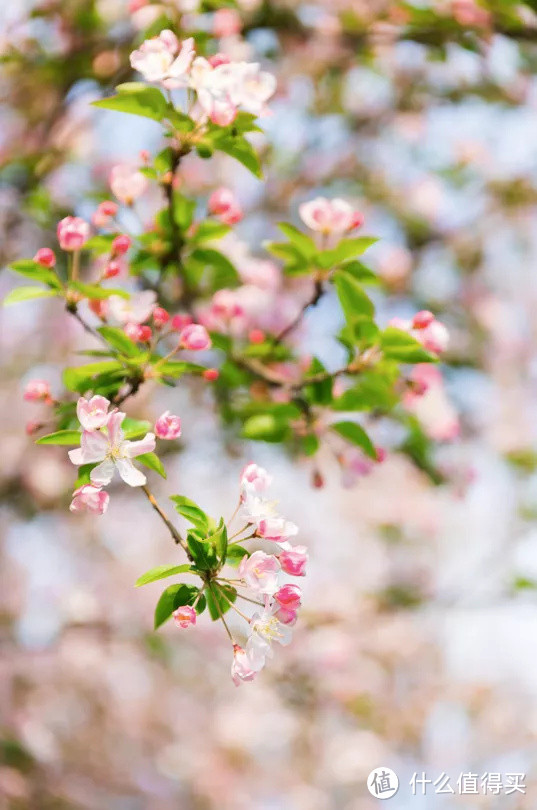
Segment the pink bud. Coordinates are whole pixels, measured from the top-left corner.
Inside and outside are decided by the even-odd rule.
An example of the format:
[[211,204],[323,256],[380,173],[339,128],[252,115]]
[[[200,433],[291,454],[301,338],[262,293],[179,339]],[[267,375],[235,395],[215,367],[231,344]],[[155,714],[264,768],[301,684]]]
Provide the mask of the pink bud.
[[294,576],[305,576],[306,571],[305,570],[308,557],[307,548],[304,546],[295,546],[288,550],[283,550],[278,557],[281,567],[284,572]]
[[88,484],[81,487],[74,491],[70,507],[70,511],[75,512],[79,512],[88,511],[94,514],[102,515],[107,510],[109,503],[109,496],[107,492],[103,491],[101,487]]
[[108,306],[107,301],[102,299],[90,299],[88,302],[89,307],[93,313],[99,317],[99,318],[103,319],[107,316]]
[[219,376],[219,372],[217,369],[213,368],[209,368],[204,371],[203,374],[204,379],[211,382],[217,380]]
[[78,217],[68,216],[60,221],[57,226],[57,235],[60,246],[63,250],[70,251],[80,250],[89,238],[90,230],[88,223],[84,220]]
[[158,438],[168,440],[172,440],[178,438],[181,434],[181,420],[178,416],[171,414],[169,410],[163,413],[158,419],[155,424],[155,433]]
[[259,521],[257,527],[257,533],[259,536],[274,542],[285,543],[291,537],[298,533],[298,528],[295,524],[280,517],[269,517]]
[[119,235],[113,240],[112,245],[112,255],[116,256],[123,255],[129,251],[131,244],[131,240],[129,236],[125,235]]
[[175,610],[172,614],[174,620],[177,626],[185,629],[192,625],[196,625],[196,612],[194,608],[188,605],[183,605]]
[[230,125],[236,118],[238,110],[234,105],[227,101],[214,106],[209,117],[212,123],[222,127]]
[[427,310],[423,310],[415,314],[412,323],[413,328],[418,329],[424,329],[428,327],[435,319],[433,313]]
[[24,400],[29,401],[43,401],[48,404],[52,401],[50,387],[49,383],[44,380],[32,380],[27,383],[23,396]]
[[152,336],[152,331],[150,327],[128,322],[124,327],[124,333],[134,342],[148,342]]
[[249,341],[253,344],[260,344],[264,342],[265,338],[265,334],[262,330],[258,329],[251,329],[248,335]]
[[377,446],[375,449],[376,453],[376,460],[378,463],[382,463],[386,458],[387,453],[385,449]]
[[279,621],[286,625],[294,625],[296,622],[298,617],[298,613],[296,609],[280,607],[274,614]]
[[83,397],[79,398],[77,404],[77,417],[84,430],[89,432],[97,430],[106,425],[108,421],[109,415],[108,411],[110,404],[109,400],[100,395],[95,395],[88,400]]
[[54,252],[49,248],[41,248],[36,253],[33,260],[41,265],[45,267],[50,268],[54,267],[56,263],[56,257]]
[[212,192],[209,198],[208,205],[209,211],[220,218],[227,225],[235,224],[243,218],[243,213],[239,203],[233,192],[229,188],[221,187]]
[[274,597],[282,607],[292,610],[296,610],[300,607],[301,603],[302,590],[298,585],[290,584],[285,584],[274,596]]
[[26,423],[25,427],[25,431],[28,436],[32,435],[36,432],[41,428],[41,422],[38,420],[31,420]]
[[205,327],[199,324],[190,324],[183,329],[179,336],[180,347],[195,351],[208,349],[211,345],[211,339]]
[[229,64],[231,61],[229,57],[225,54],[219,52],[208,59],[209,64],[214,68],[224,64]]
[[181,332],[186,326],[190,325],[193,321],[191,316],[186,314],[178,314],[173,316],[171,320],[170,326],[172,330]]
[[116,216],[118,209],[117,204],[112,201],[103,201],[98,206],[92,217],[93,224],[97,227],[104,227],[109,224],[110,219]]
[[235,643],[233,646],[234,656],[231,670],[231,674],[234,684],[238,687],[242,682],[251,681],[255,678],[257,671],[253,669],[249,658],[245,650]]
[[161,328],[169,321],[170,317],[169,313],[165,309],[161,307],[155,307],[152,314],[154,324],[156,328]]
[[103,276],[104,279],[107,279],[115,277],[119,275],[121,271],[121,265],[116,260],[112,260],[108,262],[108,263],[104,271]]

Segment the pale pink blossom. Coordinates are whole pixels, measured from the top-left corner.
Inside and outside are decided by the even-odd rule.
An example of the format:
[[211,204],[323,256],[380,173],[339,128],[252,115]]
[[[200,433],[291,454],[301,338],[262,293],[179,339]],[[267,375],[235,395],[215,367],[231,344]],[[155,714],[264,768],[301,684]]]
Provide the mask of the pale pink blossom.
[[80,487],[73,492],[72,501],[70,505],[70,511],[77,513],[85,511],[101,515],[105,513],[108,507],[110,498],[107,492],[103,491],[101,487],[87,484]]
[[232,190],[224,187],[220,187],[211,193],[208,203],[209,212],[219,217],[222,222],[228,225],[232,225],[238,223],[243,217],[243,211],[235,195]]
[[424,346],[426,350],[434,354],[441,354],[446,351],[449,343],[449,333],[444,324],[439,321],[429,311],[420,311],[410,320],[395,317],[390,320],[388,325],[408,333]]
[[121,425],[125,417],[124,413],[116,411],[110,414],[106,428],[96,431],[83,431],[80,448],[69,451],[69,457],[72,463],[76,465],[99,463],[90,473],[90,479],[96,486],[105,486],[110,483],[116,469],[123,480],[131,486],[143,486],[146,482],[146,476],[133,466],[132,459],[140,455],[151,452],[155,449],[155,437],[153,433],[147,433],[145,437],[138,441],[130,441],[125,439]]
[[171,30],[164,30],[157,36],[144,41],[140,47],[131,53],[130,58],[131,67],[141,73],[148,82],[159,82],[171,89],[187,86],[190,68],[195,55],[194,42],[193,38],[186,39],[181,45]]
[[196,351],[209,349],[211,345],[211,339],[205,327],[199,324],[190,324],[183,329],[179,336],[179,343],[182,348]]
[[50,386],[50,384],[45,380],[34,379],[36,380],[31,380],[26,384],[23,396],[24,400],[29,401],[44,401],[48,403],[52,401]]
[[40,248],[35,255],[33,260],[43,266],[49,268],[53,268],[56,263],[56,257],[54,252],[49,248]]
[[272,482],[273,478],[264,468],[252,462],[245,466],[241,474],[240,482],[241,490],[259,493],[266,491]]
[[151,290],[145,290],[132,295],[130,299],[126,299],[120,296],[110,296],[108,300],[109,308],[109,315],[121,324],[141,324],[149,319],[153,311],[156,304],[156,293]]
[[203,57],[197,57],[193,62],[190,77],[190,85],[197,93],[199,103],[203,111],[213,120],[216,115],[231,118],[239,108],[256,115],[265,111],[267,102],[276,90],[276,78],[271,74],[260,70],[259,64],[242,62],[220,62],[215,66]]
[[288,608],[281,606],[275,610],[274,614],[277,619],[283,624],[289,626],[293,626],[296,622],[298,618],[298,611],[293,608]]
[[98,228],[103,228],[111,224],[112,218],[116,216],[118,209],[117,204],[112,201],[107,200],[100,203],[97,208],[92,217],[93,224]]
[[131,240],[129,236],[124,234],[121,234],[114,238],[111,248],[111,252],[113,256],[119,256],[123,255],[127,253],[131,246]]
[[259,613],[254,614],[250,622],[251,631],[246,647],[246,652],[251,665],[254,670],[261,670],[265,664],[266,657],[272,657],[272,643],[276,642],[284,646],[290,643],[292,636],[292,632],[289,626],[279,620],[271,608]]
[[61,220],[57,226],[57,235],[60,246],[63,250],[70,251],[75,251],[80,250],[89,238],[90,234],[90,226],[86,221],[79,217],[68,216]]
[[127,164],[118,164],[112,168],[110,175],[109,182],[112,191],[117,198],[126,205],[130,205],[144,193],[148,186],[148,181],[144,174],[135,168]]
[[298,527],[292,522],[280,517],[273,517],[260,520],[257,525],[257,534],[263,538],[274,542],[283,543],[287,542],[290,537],[295,536],[298,532]]
[[325,234],[334,234],[341,235],[358,227],[363,224],[363,216],[346,201],[340,198],[328,199],[324,197],[319,197],[299,205],[299,215],[309,229]]
[[299,608],[301,604],[302,591],[299,585],[291,584],[286,584],[279,589],[274,595],[275,600],[283,607],[289,610],[295,610]]
[[285,573],[295,576],[305,576],[306,572],[306,565],[308,558],[307,548],[304,546],[295,546],[284,550],[280,553],[278,558],[282,569]]
[[234,648],[234,655],[231,670],[231,675],[235,686],[239,686],[243,682],[252,681],[258,672],[252,668],[248,655],[245,650],[235,643]]
[[244,556],[241,561],[238,571],[240,577],[254,593],[272,595],[278,590],[278,577],[281,567],[277,557],[258,550],[248,557]]
[[176,609],[172,614],[172,616],[177,626],[185,629],[192,625],[196,625],[196,612],[194,608],[188,605],[183,605]]
[[155,434],[159,439],[172,440],[178,438],[181,434],[181,421],[180,417],[172,414],[167,410],[159,417],[155,423]]
[[260,520],[270,518],[277,516],[276,506],[276,502],[259,496],[256,492],[249,489],[243,489],[242,496],[242,514],[248,522],[257,524]]
[[109,400],[100,395],[96,395],[88,400],[83,397],[79,398],[77,404],[77,417],[84,430],[89,431],[93,431],[105,426],[109,417],[108,411],[110,404]]

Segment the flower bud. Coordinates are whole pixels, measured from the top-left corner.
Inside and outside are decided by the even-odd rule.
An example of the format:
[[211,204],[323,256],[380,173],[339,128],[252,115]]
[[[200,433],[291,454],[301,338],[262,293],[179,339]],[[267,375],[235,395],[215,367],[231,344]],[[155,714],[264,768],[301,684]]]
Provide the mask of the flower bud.
[[160,307],[155,307],[152,314],[154,324],[156,328],[161,328],[170,320],[170,316],[168,312],[164,308]]
[[192,625],[196,625],[196,613],[195,609],[188,605],[183,605],[176,609],[172,614],[175,624],[179,627],[185,629]]
[[108,262],[108,263],[103,273],[103,278],[107,279],[115,277],[119,275],[121,271],[121,265],[116,260],[112,260]]
[[277,602],[283,607],[291,610],[295,610],[299,608],[301,604],[302,590],[298,585],[290,584],[286,584],[279,589],[274,596]]
[[305,576],[306,570],[306,565],[308,558],[307,548],[304,546],[295,546],[290,548],[292,549],[283,550],[278,557],[282,570],[286,573],[295,576]]
[[36,253],[33,260],[43,266],[43,267],[52,268],[56,265],[56,257],[54,252],[49,248],[41,248]]
[[50,386],[47,380],[30,380],[26,385],[23,396],[24,400],[29,401],[45,401],[48,405],[52,400]]
[[186,314],[178,314],[173,316],[171,320],[170,326],[172,330],[181,332],[186,326],[190,325],[193,321],[191,316]]
[[249,341],[253,344],[260,344],[264,342],[265,338],[265,333],[260,329],[251,329],[248,335]]
[[422,310],[415,314],[412,323],[413,329],[424,329],[428,327],[435,319],[433,313],[426,310]]
[[179,336],[179,343],[182,348],[195,351],[210,349],[211,343],[211,339],[205,327],[199,324],[190,324],[183,329]]
[[226,224],[230,225],[235,224],[243,218],[243,213],[240,205],[234,193],[229,188],[221,187],[212,192],[209,198],[208,205],[209,212],[217,216]]
[[155,434],[158,438],[166,440],[172,440],[178,438],[181,434],[181,417],[171,414],[169,410],[163,413],[158,419],[155,424]]
[[203,376],[205,380],[212,382],[217,380],[219,376],[219,372],[218,369],[212,368],[208,368],[203,372]]
[[100,515],[104,514],[108,507],[110,498],[107,492],[103,491],[101,487],[88,484],[81,487],[74,491],[70,507],[70,511],[75,512],[81,512],[86,511]]
[[60,246],[63,250],[70,251],[75,251],[80,250],[89,238],[90,234],[90,229],[88,223],[79,217],[68,216],[61,220],[57,226],[57,235]]
[[112,245],[112,256],[118,256],[123,255],[129,251],[131,244],[131,238],[127,235],[119,235],[113,240]]

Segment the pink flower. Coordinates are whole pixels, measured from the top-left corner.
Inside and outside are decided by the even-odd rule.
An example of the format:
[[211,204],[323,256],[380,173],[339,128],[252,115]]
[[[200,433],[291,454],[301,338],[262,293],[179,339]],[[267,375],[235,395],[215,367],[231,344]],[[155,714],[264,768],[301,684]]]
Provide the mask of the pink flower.
[[257,525],[257,534],[265,539],[280,543],[285,543],[291,537],[298,533],[298,528],[295,524],[280,517],[273,517],[260,520]]
[[214,13],[213,20],[213,32],[216,37],[220,38],[233,36],[241,32],[242,26],[242,21],[240,16],[236,10],[231,8],[221,8]]
[[129,441],[125,439],[121,425],[126,413],[115,411],[109,415],[106,430],[84,431],[82,435],[80,448],[69,451],[68,455],[72,463],[76,465],[91,464],[101,462],[90,472],[90,479],[96,486],[105,486],[110,483],[116,469],[123,480],[131,486],[143,486],[146,482],[146,476],[133,466],[132,459],[140,455],[151,452],[155,449],[155,438],[153,433],[149,433],[142,439],[138,441]]
[[23,396],[24,400],[29,401],[43,401],[49,404],[52,400],[49,382],[42,380],[35,380],[30,380],[26,385]]
[[281,567],[277,557],[273,555],[269,555],[259,549],[249,557],[243,556],[238,570],[239,576],[255,593],[273,595],[278,589],[278,576]]
[[274,616],[283,624],[288,626],[292,626],[296,623],[298,616],[298,612],[296,609],[280,607],[274,612]]
[[172,330],[180,332],[188,325],[192,324],[193,320],[191,316],[187,314],[181,314],[181,313],[173,316],[171,320],[170,326]]
[[295,610],[299,608],[301,604],[302,591],[300,586],[292,584],[286,584],[277,591],[274,596],[275,600],[283,607],[289,610]]
[[105,513],[108,507],[110,498],[107,492],[103,491],[101,487],[88,484],[80,487],[73,492],[72,501],[70,505],[70,511],[75,512],[79,512],[88,511],[92,513],[101,515]]
[[295,546],[290,549],[283,550],[278,557],[282,570],[286,573],[295,576],[305,576],[306,572],[306,565],[308,558],[307,548],[304,546]]
[[56,265],[56,257],[54,252],[49,248],[41,248],[36,253],[33,260],[43,266],[43,267],[52,268]]
[[155,424],[155,433],[158,438],[168,440],[172,440],[178,438],[181,434],[181,421],[180,416],[172,415],[168,409],[159,417]]
[[211,345],[211,339],[205,327],[199,324],[190,324],[183,329],[180,334],[179,337],[180,346],[185,349],[197,351],[209,349]]
[[109,307],[109,314],[121,324],[139,324],[148,320],[152,314],[156,301],[156,293],[150,290],[146,290],[132,295],[130,299],[126,299],[120,296],[112,296],[108,299]]
[[152,337],[152,331],[149,326],[145,326],[135,323],[127,323],[124,327],[124,333],[134,342],[149,342]]
[[408,333],[423,345],[426,350],[434,354],[442,354],[447,348],[449,341],[449,333],[446,327],[440,321],[436,320],[433,314],[427,311],[419,311],[411,321],[395,317],[390,320],[388,325],[392,327]]
[[246,646],[246,650],[249,661],[253,669],[258,670],[262,669],[265,664],[266,657],[272,655],[271,645],[274,641],[286,647],[291,641],[292,633],[287,623],[283,622],[275,615],[273,607],[252,615],[250,624],[252,631]]
[[104,396],[96,395],[88,400],[81,396],[77,403],[77,417],[85,431],[93,431],[105,426],[109,417],[108,410],[111,403]]
[[88,223],[79,217],[68,216],[60,221],[57,226],[57,235],[60,246],[63,250],[70,251],[80,250],[89,238],[90,234],[90,228]]
[[221,187],[212,192],[209,198],[208,205],[209,211],[220,218],[222,222],[228,225],[237,224],[243,217],[243,212],[239,203],[233,192],[229,188]]
[[164,308],[160,307],[155,307],[152,314],[154,324],[156,328],[161,328],[170,320],[170,316],[168,312]]
[[127,235],[119,235],[113,239],[111,251],[113,256],[118,256],[126,254],[130,248],[131,244],[131,238]]
[[272,482],[272,476],[263,468],[254,463],[249,463],[243,470],[241,474],[240,483],[241,489],[259,493],[264,491],[269,487]]
[[176,609],[172,614],[174,620],[177,626],[185,629],[192,625],[196,625],[196,612],[194,608],[185,604]]
[[92,221],[95,226],[99,228],[105,227],[110,224],[110,219],[116,216],[118,209],[117,204],[112,201],[103,201],[98,206],[92,217]]
[[130,205],[145,192],[148,186],[148,181],[144,174],[132,167],[126,164],[118,164],[112,168],[109,180],[111,190],[118,199],[125,204]]
[[194,42],[193,38],[189,38],[180,45],[174,33],[169,30],[163,30],[159,35],[143,42],[139,48],[131,53],[130,60],[131,66],[140,73],[150,82],[160,82],[166,87],[171,89],[187,86],[190,68],[195,55]]
[[342,234],[358,227],[363,223],[363,216],[347,202],[339,198],[329,200],[323,196],[299,205],[299,215],[309,229],[326,234]]
[[235,686],[239,686],[243,682],[253,680],[257,673],[251,666],[248,656],[244,649],[234,643],[234,655],[231,670],[231,675]]

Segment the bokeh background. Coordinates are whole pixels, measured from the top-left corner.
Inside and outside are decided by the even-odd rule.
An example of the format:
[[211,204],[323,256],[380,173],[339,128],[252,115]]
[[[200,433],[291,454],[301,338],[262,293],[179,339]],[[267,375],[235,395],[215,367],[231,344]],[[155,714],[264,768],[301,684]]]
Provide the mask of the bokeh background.
[[[397,771],[402,786],[388,807],[405,808],[536,808],[537,795],[537,18],[529,3],[420,2],[239,0],[243,32],[222,37],[221,50],[261,61],[278,76],[278,90],[258,144],[268,168],[262,183],[225,157],[208,163],[194,157],[185,163],[184,182],[190,193],[204,195],[217,184],[232,185],[248,213],[238,235],[257,258],[281,216],[295,218],[298,204],[318,193],[349,198],[363,207],[369,232],[382,237],[371,258],[386,287],[376,300],[384,321],[430,307],[452,332],[449,356],[416,415],[435,442],[434,468],[394,452],[368,476],[350,482],[327,451],[320,458],[324,487],[311,488],[311,465],[263,443],[246,443],[221,426],[206,388],[144,390],[130,405],[134,415],[152,420],[168,407],[183,417],[181,451],[167,456],[168,482],[154,485],[158,493],[184,492],[214,514],[233,512],[242,465],[252,459],[272,470],[283,513],[300,525],[300,539],[311,549],[303,611],[291,646],[280,652],[255,682],[236,689],[229,678],[230,652],[220,625],[203,617],[195,631],[181,632],[171,625],[152,633],[152,614],[160,583],[135,591],[133,583],[146,568],[175,560],[168,535],[155,521],[147,502],[118,487],[105,518],[72,516],[67,509],[74,475],[61,448],[35,447],[24,426],[40,412],[21,397],[27,379],[46,376],[59,389],[62,370],[88,343],[80,328],[54,303],[33,302],[1,311],[0,614],[0,807],[15,810],[364,810],[379,806],[366,790],[366,776],[378,765]],[[128,53],[159,14],[210,31],[214,16],[192,0],[130,5],[124,0],[52,0],[38,4],[16,0],[1,7],[0,251],[2,264],[35,252],[60,216],[73,211],[88,217],[112,165],[158,147],[158,127],[88,105],[128,75]],[[436,777],[446,771],[455,787],[460,772],[525,772],[527,795],[412,795],[408,783],[414,771]],[[328,296],[306,319],[298,339],[314,353],[333,361],[339,308]],[[9,272],[0,273],[1,297],[14,285]],[[232,241],[227,247],[237,262],[247,249]],[[149,218],[158,201],[146,199],[141,214]]]

